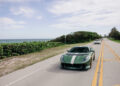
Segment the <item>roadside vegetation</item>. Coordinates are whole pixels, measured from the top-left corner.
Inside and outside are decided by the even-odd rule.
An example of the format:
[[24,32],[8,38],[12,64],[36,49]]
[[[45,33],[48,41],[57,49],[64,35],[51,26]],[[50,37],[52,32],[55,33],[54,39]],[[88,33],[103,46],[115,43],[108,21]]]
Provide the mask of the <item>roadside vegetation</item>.
[[120,40],[120,33],[115,26],[114,28],[112,28],[110,33],[109,33],[108,37],[116,40]]
[[26,42],[22,43],[4,43],[0,44],[0,59],[6,58],[7,56],[7,58],[13,56],[17,56],[30,53],[35,52],[36,52],[49,48],[56,47],[62,45],[63,45],[63,43],[57,42]]
[[109,38],[110,40],[120,43],[120,40],[116,40],[112,38]]
[[120,33],[115,26],[113,29],[112,27],[110,34],[109,32],[108,38],[113,41],[118,42],[120,43]]
[[79,43],[87,42],[90,41],[101,38],[103,36],[101,36],[95,32],[81,31],[77,31],[79,32],[76,32],[66,35],[61,36],[55,39],[51,40],[53,42],[60,42],[68,44]]
[[55,39],[52,40],[48,42],[31,42],[15,43],[4,43],[0,44],[0,59],[7,58],[13,56],[17,56],[30,53],[35,52],[36,52],[49,48],[60,46],[66,44],[71,44],[80,43],[89,42],[95,39],[101,38],[101,36],[94,32],[80,31],[76,32],[75,32],[71,34],[66,35],[66,36],[64,35]]

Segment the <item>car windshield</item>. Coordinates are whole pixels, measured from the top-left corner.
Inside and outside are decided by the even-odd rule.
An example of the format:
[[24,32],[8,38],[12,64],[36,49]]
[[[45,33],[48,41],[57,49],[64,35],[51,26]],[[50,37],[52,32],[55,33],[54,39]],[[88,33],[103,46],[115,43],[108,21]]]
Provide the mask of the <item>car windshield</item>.
[[94,41],[98,41],[100,40],[96,40]]
[[68,52],[77,53],[84,53],[89,52],[89,51],[88,47],[75,47],[69,50],[71,51]]
[[100,39],[96,39],[95,41],[100,41]]

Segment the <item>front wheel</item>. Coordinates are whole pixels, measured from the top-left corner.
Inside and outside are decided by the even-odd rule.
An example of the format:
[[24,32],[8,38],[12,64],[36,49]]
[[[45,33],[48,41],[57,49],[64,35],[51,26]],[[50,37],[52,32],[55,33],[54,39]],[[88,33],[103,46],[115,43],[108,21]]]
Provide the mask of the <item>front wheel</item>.
[[92,61],[91,59],[90,66],[90,70],[92,67]]
[[95,60],[95,54],[93,57],[93,60]]
[[64,64],[61,63],[61,69],[64,69]]

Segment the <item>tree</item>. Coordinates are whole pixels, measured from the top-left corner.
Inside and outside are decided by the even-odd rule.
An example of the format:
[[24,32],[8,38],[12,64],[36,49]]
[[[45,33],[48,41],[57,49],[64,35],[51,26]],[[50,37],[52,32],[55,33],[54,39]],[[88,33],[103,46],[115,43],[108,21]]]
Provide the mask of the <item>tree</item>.
[[[67,44],[76,43],[85,42],[89,41],[100,38],[102,37],[95,32],[81,31],[77,31],[79,32],[75,32],[71,34],[66,35],[66,42]],[[61,36],[55,39],[54,39],[50,41],[56,42],[60,42],[64,43],[65,42],[64,39],[65,41],[65,36],[63,36],[65,35]]]
[[109,37],[116,39],[120,39],[120,32],[115,28],[117,27],[113,27],[111,30],[110,34],[109,32]]

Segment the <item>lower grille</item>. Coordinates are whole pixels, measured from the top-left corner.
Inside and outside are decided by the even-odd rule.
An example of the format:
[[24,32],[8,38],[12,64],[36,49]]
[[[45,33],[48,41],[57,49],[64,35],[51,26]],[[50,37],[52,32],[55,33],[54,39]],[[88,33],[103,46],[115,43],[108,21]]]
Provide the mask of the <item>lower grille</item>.
[[61,65],[64,67],[69,67],[80,68],[84,68],[85,66],[85,64],[74,64],[62,63]]

